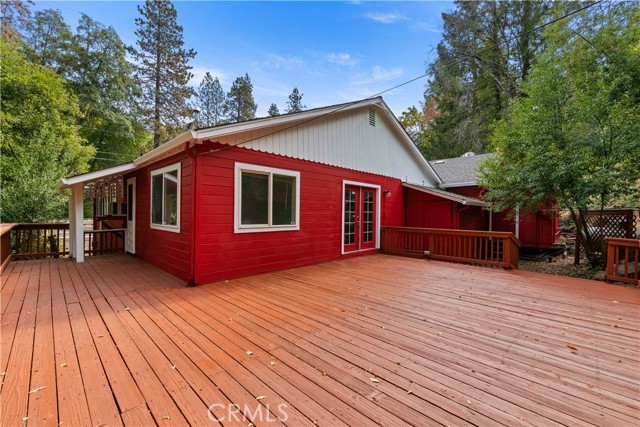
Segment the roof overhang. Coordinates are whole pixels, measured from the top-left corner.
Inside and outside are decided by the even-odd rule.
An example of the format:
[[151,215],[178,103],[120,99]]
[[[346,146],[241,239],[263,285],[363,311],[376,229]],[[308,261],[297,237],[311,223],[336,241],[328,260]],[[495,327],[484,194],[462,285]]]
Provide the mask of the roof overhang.
[[459,203],[465,205],[470,206],[489,207],[489,204],[479,199],[463,196],[458,194],[445,191],[429,187],[426,187],[403,183],[404,187],[439,197]]
[[469,181],[471,182],[459,182],[443,183],[439,186],[444,189],[447,188],[465,187],[468,186],[478,186],[477,182],[473,182]]
[[[88,182],[130,172],[149,164],[178,153],[188,148],[209,140],[214,140],[229,135],[256,131],[266,128],[285,125],[295,126],[336,113],[348,111],[368,106],[373,106],[381,110],[396,131],[402,142],[422,167],[425,173],[433,178],[437,185],[442,185],[443,181],[418,149],[415,144],[381,97],[377,97],[290,114],[251,120],[243,122],[187,131],[136,159],[132,162],[62,179],[57,184],[57,189],[61,191],[76,184]],[[240,145],[246,141],[235,144]]]

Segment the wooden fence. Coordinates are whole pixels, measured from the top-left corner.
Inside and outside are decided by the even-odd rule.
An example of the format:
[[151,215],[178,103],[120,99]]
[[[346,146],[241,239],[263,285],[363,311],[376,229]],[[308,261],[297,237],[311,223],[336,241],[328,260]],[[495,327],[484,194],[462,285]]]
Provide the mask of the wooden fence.
[[[6,263],[13,259],[33,259],[51,257],[62,257],[69,256],[70,237],[68,223],[24,223],[20,224],[2,224],[0,229],[1,235],[0,272],[4,269]],[[84,255],[99,255],[124,251],[125,229],[110,229],[108,230],[90,230],[84,231]]]
[[517,269],[520,243],[512,233],[458,230],[401,227],[381,227],[381,253],[415,257],[425,257],[437,260]]
[[630,283],[640,287],[639,272],[640,240],[633,239],[607,238],[605,240],[607,248],[607,263],[605,280],[609,282],[615,281],[620,282]]

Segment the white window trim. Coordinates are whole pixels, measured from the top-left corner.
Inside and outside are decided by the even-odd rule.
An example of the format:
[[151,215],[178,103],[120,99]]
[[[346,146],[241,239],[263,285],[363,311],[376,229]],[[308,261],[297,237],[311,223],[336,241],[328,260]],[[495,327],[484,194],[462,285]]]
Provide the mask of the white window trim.
[[[150,228],[154,229],[167,231],[176,233],[180,233],[181,213],[181,163],[180,162],[158,169],[151,171],[150,178],[150,218]],[[153,177],[175,169],[177,169],[177,225],[157,224],[153,223]]]
[[[381,186],[372,184],[359,182],[355,181],[343,180],[342,190],[341,211],[341,253],[342,255],[374,250],[380,249],[380,238],[381,216],[380,218],[381,210]],[[344,229],[345,205],[344,201],[346,189],[346,186],[354,186],[375,189],[376,191],[376,221],[375,228],[376,232],[375,247],[366,249],[358,249],[351,251],[345,252],[344,235]]]
[[[268,167],[242,163],[235,163],[234,198],[234,233],[272,232],[283,231],[295,231],[300,230],[300,172]],[[242,176],[242,172],[252,172],[265,174],[269,174],[268,215],[268,220],[271,221],[272,213],[272,201],[271,199],[272,183],[273,174],[295,177],[296,185],[295,225],[241,225],[241,196],[242,188],[241,184]]]

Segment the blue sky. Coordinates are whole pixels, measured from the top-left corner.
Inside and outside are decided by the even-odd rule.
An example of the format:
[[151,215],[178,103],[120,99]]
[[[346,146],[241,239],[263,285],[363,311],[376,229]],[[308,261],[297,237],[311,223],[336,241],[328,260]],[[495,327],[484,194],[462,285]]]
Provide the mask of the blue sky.
[[[304,94],[303,102],[310,109],[365,98],[423,74],[427,62],[435,57],[434,50],[441,37],[442,22],[441,13],[454,7],[451,2],[243,2],[175,1],[179,24],[184,27],[185,47],[194,49],[199,53],[192,62],[195,86],[207,70],[219,78],[226,92],[236,77],[248,73],[254,86],[254,97],[258,105],[257,116],[264,116],[272,101],[283,113],[289,95],[295,85]],[[52,8],[60,10],[68,24],[75,28],[81,12],[105,24],[113,26],[127,45],[135,42],[135,19],[138,15],[137,6],[142,2],[102,1],[36,1],[33,10]],[[422,79],[382,95],[396,115],[421,101],[426,79]]]

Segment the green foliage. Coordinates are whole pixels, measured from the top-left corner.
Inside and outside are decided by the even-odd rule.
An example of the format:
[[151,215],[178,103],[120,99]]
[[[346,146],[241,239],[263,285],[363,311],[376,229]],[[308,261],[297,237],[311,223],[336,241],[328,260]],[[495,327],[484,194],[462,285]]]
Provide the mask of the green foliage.
[[582,214],[590,207],[604,208],[617,199],[634,199],[640,203],[638,180],[640,176],[640,58],[637,51],[640,40],[640,9],[627,4],[609,2],[569,20],[562,21],[549,27],[545,34],[549,45],[537,60],[527,82],[522,88],[526,96],[511,104],[508,116],[497,124],[492,141],[496,154],[483,166],[481,184],[489,189],[485,197],[498,208],[516,207],[535,208],[541,203],[571,210],[578,229],[578,237],[585,248],[590,261],[595,264],[599,255],[593,252],[593,243]]
[[224,107],[225,116],[228,122],[241,122],[255,118],[255,114],[257,109],[257,105],[254,100],[252,92],[253,88],[249,75],[245,74],[245,76],[237,77],[233,83],[231,88],[227,95]]
[[531,66],[532,59],[542,42],[539,32],[530,32],[542,19],[549,7],[548,2],[513,1],[495,2],[485,1],[479,2],[457,1],[453,12],[443,14],[444,25],[443,38],[437,48],[437,58],[428,68],[434,77],[429,81],[424,99],[434,98],[439,114],[430,128],[429,145],[432,158],[456,157],[467,151],[485,152],[489,144],[488,140],[495,122],[505,114],[509,101],[521,95],[520,86],[527,76]]
[[303,94],[300,94],[298,88],[294,87],[291,94],[289,95],[287,103],[287,107],[285,110],[286,113],[293,113],[302,111],[307,107],[302,104],[302,100]]
[[0,212],[1,222],[28,222],[47,221],[66,217],[67,201],[56,190],[55,182],[62,177],[87,171],[87,162],[94,154],[95,150],[78,135],[76,123],[80,116],[77,99],[70,93],[64,80],[49,69],[27,61],[23,53],[0,42],[0,50],[2,57],[2,89],[0,111],[2,126],[1,144],[2,186]]
[[43,66],[50,67],[61,74],[66,63],[73,59],[71,50],[72,38],[72,33],[69,26],[65,22],[60,11],[50,9],[35,12],[32,19],[27,22],[25,31],[26,51],[27,57],[33,62]]
[[187,50],[183,48],[183,27],[177,24],[177,13],[172,3],[167,0],[147,0],[143,7],[137,6],[141,17],[135,19],[136,26],[137,48],[130,47],[130,52],[137,67],[135,80],[142,90],[141,112],[145,123],[153,133],[153,147],[158,147],[160,143],[179,133],[186,117],[190,114],[187,100],[196,92],[187,84],[193,76],[190,72],[192,67],[188,65],[189,60],[195,58],[196,52],[192,49]]
[[23,1],[21,0],[2,0],[0,3],[0,16],[2,16],[1,24],[2,40],[5,42],[12,42],[20,36],[20,30],[28,22],[31,12],[28,5],[33,3],[32,0]]
[[433,126],[434,120],[438,117],[439,112],[435,106],[435,99],[429,98],[423,104],[420,111],[414,106],[410,107],[407,111],[403,112],[399,118],[400,122],[421,152],[428,159],[439,159],[440,150],[435,150],[432,145],[434,137]]
[[279,109],[275,103],[272,103],[269,108],[267,112],[270,117],[274,117],[280,115]]
[[225,94],[217,77],[214,79],[209,72],[206,72],[197,92],[197,105],[201,112],[201,121],[206,126],[215,126],[222,123],[224,118],[223,110],[225,99]]

